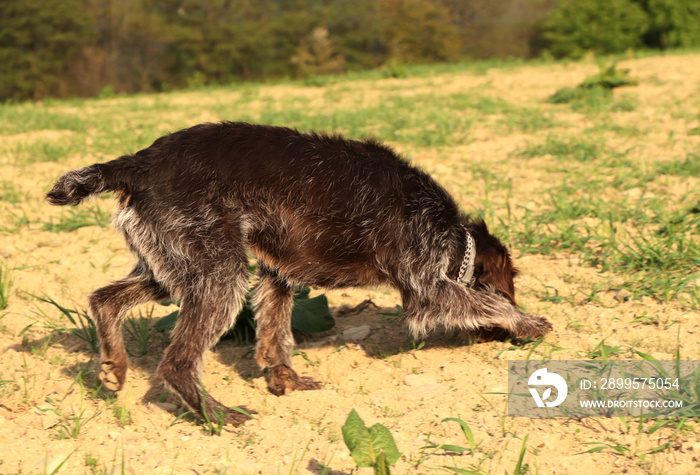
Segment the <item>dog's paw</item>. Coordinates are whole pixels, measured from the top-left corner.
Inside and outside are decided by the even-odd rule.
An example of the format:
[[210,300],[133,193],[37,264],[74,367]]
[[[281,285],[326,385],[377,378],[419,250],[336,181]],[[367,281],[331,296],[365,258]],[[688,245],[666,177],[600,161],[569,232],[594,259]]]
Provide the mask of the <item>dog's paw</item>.
[[[250,409],[245,406],[237,406],[237,408],[229,408],[226,413],[225,423],[237,426],[253,418],[247,414],[257,414],[257,411]],[[238,409],[242,411],[236,410]]]
[[553,330],[553,325],[546,318],[533,315],[528,315],[529,318],[520,324],[514,333],[514,336],[518,339],[524,339],[528,338],[537,339],[541,338]]
[[122,366],[118,366],[114,362],[108,361],[104,361],[101,365],[101,370],[98,378],[103,382],[104,387],[112,391],[118,391],[123,387],[126,376],[126,365]]
[[273,367],[269,368],[268,389],[274,394],[279,396],[290,393],[295,390],[316,390],[322,387],[321,383],[309,377],[300,377],[293,369],[283,365]]
[[293,390],[318,390],[322,388],[322,383],[310,377],[299,377],[297,381],[295,381]]

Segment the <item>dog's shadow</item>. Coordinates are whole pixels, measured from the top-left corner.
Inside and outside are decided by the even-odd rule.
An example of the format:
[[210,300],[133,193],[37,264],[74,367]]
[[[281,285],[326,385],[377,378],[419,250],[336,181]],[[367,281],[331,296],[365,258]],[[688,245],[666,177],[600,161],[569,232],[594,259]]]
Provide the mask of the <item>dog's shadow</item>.
[[[434,348],[453,348],[495,341],[507,341],[510,337],[506,331],[494,330],[470,333],[432,334],[423,340],[417,341],[412,338],[396,308],[381,308],[365,302],[352,309],[342,308],[330,308],[336,324],[332,329],[317,333],[308,333],[294,332],[296,347],[294,359],[303,358],[312,364],[323,364],[313,360],[307,353],[319,348],[329,348],[340,349],[347,345],[355,345],[360,347],[368,357],[375,359],[386,359],[415,350]],[[264,371],[260,370],[255,359],[254,342],[241,346],[230,340],[223,339],[214,349],[214,353],[221,364],[234,370],[242,378],[248,382],[264,376]]]
[[[414,350],[432,348],[450,348],[473,345],[480,342],[509,339],[506,333],[497,331],[478,334],[433,334],[424,340],[416,341],[411,337],[396,308],[380,308],[368,301],[352,308],[330,308],[336,324],[332,329],[318,333],[295,333],[296,348],[303,358],[308,358],[307,351],[319,348],[341,348],[345,345],[358,345],[369,358],[385,359]],[[97,375],[99,371],[99,356],[89,344],[70,332],[64,332],[33,339],[25,337],[24,341],[10,347],[18,352],[39,353],[47,347],[61,347],[68,352],[81,352],[90,357],[88,361],[78,362],[63,366],[61,371],[66,377],[74,379],[81,377],[86,387],[108,399],[110,392],[103,388]],[[169,334],[154,331],[150,346],[144,355],[137,355],[133,343],[127,340],[127,349],[130,353],[130,368],[150,376],[150,386],[142,398],[143,403],[166,402],[180,406],[179,398],[166,389],[161,381],[155,378],[155,371],[169,342]],[[224,375],[225,379],[239,377],[251,385],[265,373],[258,367],[255,357],[255,341],[243,342],[224,337],[213,349],[213,353],[218,362],[232,370],[233,375]]]

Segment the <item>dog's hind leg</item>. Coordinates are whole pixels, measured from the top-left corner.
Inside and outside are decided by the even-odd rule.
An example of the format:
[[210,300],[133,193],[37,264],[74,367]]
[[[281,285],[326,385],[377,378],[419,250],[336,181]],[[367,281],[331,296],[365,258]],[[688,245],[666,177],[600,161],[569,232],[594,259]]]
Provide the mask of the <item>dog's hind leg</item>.
[[124,346],[121,326],[125,314],[134,306],[151,301],[163,300],[169,298],[169,293],[154,279],[153,274],[140,262],[128,276],[109,285],[93,291],[89,296],[89,306],[96,325],[97,332],[101,345],[101,371],[99,376],[106,388],[117,391],[121,389],[125,381],[128,364],[128,357]]
[[294,347],[294,341],[291,328],[291,318],[293,303],[293,289],[291,285],[265,266],[261,266],[259,273],[260,280],[255,292],[253,304],[255,308],[256,332],[258,342],[256,349],[257,361],[260,367],[268,370],[268,386],[271,392],[277,395],[282,395],[293,390],[313,390],[322,387],[319,382],[307,377],[300,377],[292,367],[291,354]]
[[244,253],[239,265],[219,265],[203,266],[207,273],[202,275],[205,271],[183,279],[191,284],[189,290],[183,293],[179,317],[172,340],[165,352],[157,373],[182,399],[198,416],[215,423],[223,418],[224,422],[237,425],[250,418],[235,409],[230,409],[221,404],[205,391],[201,380],[202,366],[204,355],[235,322],[236,318],[242,307],[248,283],[248,273],[247,264]]

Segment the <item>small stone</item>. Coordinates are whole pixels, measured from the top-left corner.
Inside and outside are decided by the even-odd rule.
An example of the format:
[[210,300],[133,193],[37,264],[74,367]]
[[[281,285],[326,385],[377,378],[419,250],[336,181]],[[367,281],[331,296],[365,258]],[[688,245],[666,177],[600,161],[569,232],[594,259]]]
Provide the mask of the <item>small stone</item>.
[[407,396],[422,397],[429,397],[444,393],[449,390],[449,385],[444,384],[435,383],[437,384],[427,384],[419,386],[413,387],[405,392]]
[[437,383],[437,380],[433,376],[425,374],[407,374],[404,379],[404,384],[408,386],[413,386],[413,387]]
[[178,406],[174,404],[165,402],[157,402],[153,404],[166,412],[174,413],[177,410]]
[[345,330],[338,335],[338,339],[344,341],[360,341],[366,339],[370,332],[370,326],[365,324],[357,327],[353,327]]
[[108,437],[113,440],[115,441],[119,439],[120,435],[120,432],[116,431],[111,431],[108,433]]
[[60,423],[61,419],[59,416],[54,413],[47,413],[41,417],[42,427],[43,430],[46,430],[56,426]]
[[628,301],[632,297],[632,293],[629,291],[625,289],[619,289],[621,290],[617,291],[614,297],[618,302],[622,303]]

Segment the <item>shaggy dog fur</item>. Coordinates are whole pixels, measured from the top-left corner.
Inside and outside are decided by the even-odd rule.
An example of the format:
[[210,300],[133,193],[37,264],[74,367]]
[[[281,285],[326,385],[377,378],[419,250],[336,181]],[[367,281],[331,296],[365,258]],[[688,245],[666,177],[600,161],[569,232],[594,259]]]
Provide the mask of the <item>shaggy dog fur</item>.
[[[217,402],[201,386],[201,367],[204,353],[233,325],[249,287],[247,249],[257,256],[260,279],[254,294],[258,364],[267,371],[269,389],[276,394],[321,387],[317,381],[299,376],[292,367],[291,354],[294,344],[290,323],[294,287],[301,284],[329,288],[383,284],[391,284],[401,292],[405,323],[416,338],[434,329],[504,331],[517,338],[540,337],[552,327],[546,319],[522,312],[516,307],[513,279],[516,273],[506,248],[488,231],[486,225],[463,214],[448,193],[425,173],[411,166],[389,148],[371,140],[355,141],[318,133],[303,134],[287,128],[236,123],[202,124],[159,138],[150,147],[106,163],[99,163],[64,174],[46,197],[54,205],[76,205],[92,194],[115,191],[118,203],[112,222],[138,260],[130,275],[90,294],[89,305],[102,344],[101,378],[107,388],[118,391],[124,385],[128,362],[121,331],[123,316],[137,304],[173,298],[181,302],[179,321],[157,372],[196,414],[215,420],[217,414],[225,414],[227,423],[239,424],[248,417]],[[473,239],[476,251],[473,280],[465,285],[456,281],[467,247],[468,233]]]

